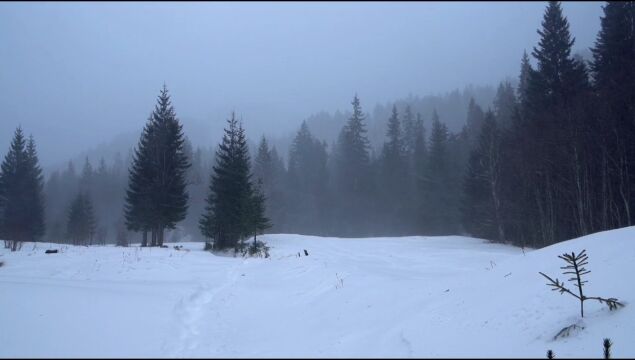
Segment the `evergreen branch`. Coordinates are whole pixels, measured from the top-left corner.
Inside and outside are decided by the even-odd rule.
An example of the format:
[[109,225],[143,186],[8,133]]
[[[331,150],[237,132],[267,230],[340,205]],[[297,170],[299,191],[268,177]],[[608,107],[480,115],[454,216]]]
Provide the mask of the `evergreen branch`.
[[609,298],[607,299],[599,297],[585,297],[584,300],[590,299],[599,301],[601,303],[606,303],[609,308],[610,311],[616,310],[621,307],[623,307],[626,305],[623,303],[618,301],[618,299],[614,298]]
[[580,297],[564,286],[564,283],[560,283],[558,279],[554,280],[545,274],[541,272],[539,272],[539,273],[550,281],[550,283],[547,283],[548,286],[552,286],[554,291],[558,290],[561,294],[564,293],[568,293],[577,298],[580,299]]

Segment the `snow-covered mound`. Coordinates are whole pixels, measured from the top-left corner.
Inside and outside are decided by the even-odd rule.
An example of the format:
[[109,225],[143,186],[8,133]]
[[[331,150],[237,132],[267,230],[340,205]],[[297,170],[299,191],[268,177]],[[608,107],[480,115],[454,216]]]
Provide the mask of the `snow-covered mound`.
[[[0,357],[240,357],[543,357],[549,348],[559,357],[601,357],[603,337],[612,338],[614,357],[635,357],[635,316],[632,304],[611,313],[605,305],[592,301],[585,302],[585,319],[580,319],[578,299],[550,291],[538,271],[562,279],[560,253],[586,249],[589,256],[586,295],[618,298],[627,303],[634,298],[635,228],[625,228],[576,239],[524,254],[520,249],[464,237],[413,237],[348,239],[290,235],[263,235],[272,248],[270,259],[246,259],[215,255],[202,251],[202,243],[183,243],[184,250],[154,248],[78,247],[49,244],[27,244],[17,253],[0,250],[0,340]],[[563,339],[553,340],[553,336],[562,328],[573,323],[585,328]],[[59,254],[44,254],[49,247],[61,249]]]

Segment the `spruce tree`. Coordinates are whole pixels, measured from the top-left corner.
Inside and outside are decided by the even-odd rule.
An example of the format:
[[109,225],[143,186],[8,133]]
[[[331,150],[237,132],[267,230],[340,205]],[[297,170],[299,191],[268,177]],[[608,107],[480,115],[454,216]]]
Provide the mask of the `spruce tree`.
[[381,161],[381,172],[380,181],[382,192],[382,197],[380,205],[384,210],[385,216],[384,220],[386,233],[397,232],[400,234],[407,234],[409,230],[409,225],[410,211],[409,207],[410,199],[410,175],[408,158],[399,116],[396,106],[393,106],[391,115],[388,120],[386,136],[387,140],[383,145]]
[[420,179],[424,175],[426,168],[428,153],[427,155],[426,132],[421,115],[418,112],[417,114],[415,123],[413,127],[415,135],[414,145],[413,160],[413,177],[416,179]]
[[158,245],[162,247],[164,239],[164,229],[174,229],[177,223],[185,219],[187,212],[189,195],[186,190],[186,173],[190,164],[184,149],[185,140],[182,127],[173,108],[166,86],[164,85],[158,98],[157,104],[152,114],[152,123],[156,130],[151,152],[155,178],[151,184],[154,213],[154,227],[157,232]]
[[84,202],[83,207],[85,215],[86,229],[86,233],[88,237],[88,244],[92,246],[96,232],[97,226],[97,222],[94,210],[90,196],[86,193],[83,200]]
[[519,102],[523,107],[526,103],[526,99],[529,85],[529,79],[531,75],[533,70],[529,61],[529,57],[526,51],[524,51],[521,61],[521,69],[519,77],[519,81],[517,90]]
[[80,191],[71,203],[68,210],[67,232],[67,236],[71,241],[73,245],[92,245],[92,241],[96,231],[96,221],[94,212],[90,198],[86,193],[81,192]]
[[410,105],[406,105],[405,109],[402,123],[403,139],[403,144],[405,152],[408,158],[412,157],[414,152],[416,135],[416,128],[415,130],[416,121],[412,112]]
[[366,118],[362,110],[359,98],[355,95],[351,104],[353,105],[353,113],[341,131],[338,140],[338,173],[340,177],[339,181],[342,183],[342,189],[345,191],[357,192],[366,190],[365,186],[367,182],[370,144],[366,135],[367,131],[365,123]]
[[19,250],[23,241],[36,241],[44,232],[44,213],[42,193],[42,175],[39,166],[34,141],[32,137],[26,142],[21,127],[17,127],[10,148],[0,167],[0,237],[6,239],[5,246],[14,251]]
[[94,171],[92,166],[90,162],[86,156],[80,180],[80,185],[83,191],[90,193],[92,190],[94,179]]
[[551,1],[548,5],[543,16],[542,26],[538,31],[541,39],[532,52],[538,63],[534,71],[525,55],[522,59],[519,92],[519,110],[512,112],[512,120],[509,128],[502,128],[501,152],[505,159],[501,179],[502,207],[508,219],[508,228],[515,229],[505,235],[513,234],[514,240],[524,244],[528,236],[532,246],[543,246],[565,239],[584,235],[596,228],[596,217],[592,210],[597,199],[591,190],[600,187],[593,153],[599,153],[593,135],[597,128],[585,65],[571,56],[571,50],[574,40],[570,35],[568,22],[562,13],[560,3]]
[[451,233],[453,205],[450,199],[451,195],[449,192],[449,159],[447,145],[448,147],[449,135],[446,125],[440,121],[438,114],[435,109],[432,116],[432,126],[430,135],[427,168],[424,175],[421,179],[419,184],[423,198],[421,202],[422,206],[420,210],[420,226],[423,232],[427,234],[439,235]]
[[402,132],[397,109],[394,105],[392,109],[392,114],[388,120],[387,131],[386,135],[388,139],[388,141],[384,143],[383,154],[384,152],[384,157],[393,160],[391,164],[395,164],[395,162],[403,159],[404,151],[405,150],[403,140]]
[[216,164],[213,168],[208,195],[206,200],[207,205],[199,223],[202,234],[208,238],[214,238],[214,249],[239,248],[245,235],[252,232],[248,229],[251,202],[253,194],[250,181],[249,157],[244,130],[236,118],[233,112],[231,116],[227,121],[228,125],[225,129],[225,133],[216,153]]
[[335,197],[340,200],[335,202],[334,210],[336,222],[335,226],[348,236],[355,235],[353,228],[359,228],[360,223],[364,222],[365,211],[369,208],[368,194],[371,186],[369,143],[365,121],[366,117],[362,110],[359,98],[355,95],[352,102],[353,112],[340,132],[334,152],[334,158],[335,164],[334,169]]
[[130,170],[125,210],[126,224],[130,230],[143,231],[144,235],[142,245],[147,243],[147,232],[152,231],[152,245],[163,246],[164,229],[174,229],[177,223],[185,219],[188,206],[188,194],[186,190],[186,172],[190,165],[184,146],[185,139],[183,133],[182,126],[177,118],[165,84],[157,100],[155,107],[145,127],[133,157],[133,164]]
[[262,181],[259,180],[254,188],[251,200],[250,208],[249,229],[253,235],[254,241],[254,247],[258,246],[256,238],[257,234],[261,234],[267,229],[271,227],[271,224],[269,220],[265,215],[265,205],[266,199],[262,189]]
[[254,162],[253,167],[253,173],[254,179],[261,179],[264,187],[268,187],[272,180],[273,165],[271,153],[269,146],[266,139],[263,134],[260,142]]
[[517,107],[518,106],[516,96],[510,81],[500,82],[493,104],[495,108],[493,108],[497,123],[502,128],[509,129],[511,126],[513,117]]
[[466,123],[466,128],[468,140],[468,145],[471,150],[474,147],[478,141],[478,140],[484,120],[484,113],[480,106],[476,104],[473,98],[470,98],[470,103],[469,101]]
[[45,232],[45,205],[43,192],[44,184],[44,178],[39,163],[35,142],[33,136],[30,136],[26,146],[27,169],[28,173],[27,180],[28,192],[29,200],[27,201],[29,218],[29,223],[28,227],[29,235],[28,239],[31,241],[37,241]]
[[327,221],[328,216],[326,202],[326,194],[328,178],[326,144],[320,141],[313,136],[305,120],[296,135],[289,151],[288,170],[288,187],[286,204],[288,212],[289,231],[302,231],[309,234],[326,235],[323,224]]
[[591,65],[593,84],[597,99],[601,129],[600,172],[604,179],[601,192],[598,196],[601,200],[600,208],[601,230],[635,224],[635,210],[631,205],[635,200],[635,189],[632,184],[635,177],[635,145],[632,140],[635,134],[635,64],[635,3],[630,2],[607,2],[603,9],[604,15],[601,19],[601,27],[593,49],[593,61]]
[[142,231],[143,235],[141,246],[143,247],[148,245],[147,235],[149,231],[153,231],[153,222],[152,190],[151,185],[154,177],[151,154],[151,143],[155,130],[150,117],[144,128],[137,147],[134,150],[133,161],[129,173],[128,187],[126,191],[125,214],[125,222],[128,229],[134,231]]
[[501,209],[500,176],[501,157],[500,150],[500,137],[498,127],[493,113],[489,110],[486,114],[477,145],[471,152],[466,176],[464,182],[464,197],[462,211],[464,228],[473,236],[503,242],[505,241],[505,234],[503,226]]
[[286,190],[285,182],[286,177],[284,165],[274,145],[270,148],[267,139],[263,136],[259,145],[253,166],[253,174],[252,178],[256,184],[261,181],[261,190],[263,195],[267,200],[267,205],[265,209],[265,213],[266,217],[276,224],[277,232],[285,225],[283,224],[286,207],[284,203],[284,197]]

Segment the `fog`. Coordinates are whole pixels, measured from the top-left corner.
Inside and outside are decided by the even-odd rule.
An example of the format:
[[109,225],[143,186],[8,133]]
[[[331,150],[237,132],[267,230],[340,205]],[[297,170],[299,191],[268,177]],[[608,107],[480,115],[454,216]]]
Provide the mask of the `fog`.
[[[229,114],[233,109],[242,117],[249,137],[254,141],[262,134],[284,136],[296,131],[301,121],[320,111],[348,110],[354,93],[358,94],[366,111],[371,111],[373,106],[413,95],[423,96],[460,89],[470,84],[495,86],[504,78],[517,78],[523,49],[529,52],[539,39],[537,32],[546,4],[541,2],[509,3],[355,3],[0,3],[0,150],[7,151],[13,130],[19,125],[36,139],[42,167],[62,163],[86,150],[111,141],[121,134],[138,134],[154,106],[160,88],[166,82],[185,132],[195,145],[214,146]],[[573,50],[584,51],[592,46],[600,26],[601,2],[565,2],[562,6],[576,41]]]

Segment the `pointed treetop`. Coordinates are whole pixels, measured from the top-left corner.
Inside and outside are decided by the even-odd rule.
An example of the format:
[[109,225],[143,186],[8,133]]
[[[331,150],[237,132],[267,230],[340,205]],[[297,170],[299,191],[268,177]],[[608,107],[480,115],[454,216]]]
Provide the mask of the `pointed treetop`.
[[12,145],[19,146],[20,149],[23,149],[25,144],[26,144],[23,131],[21,127],[21,125],[19,125],[16,129],[14,133],[14,138],[12,144]]
[[542,24],[542,28],[537,31],[541,38],[539,42],[538,47],[534,47],[532,54],[538,61],[539,70],[549,76],[559,76],[562,71],[567,69],[562,67],[571,61],[570,56],[571,48],[574,43],[575,39],[570,36],[568,19],[564,16],[559,2],[555,1],[550,1],[544,13]]
[[433,124],[435,122],[439,122],[439,116],[435,107],[433,110],[432,119]]

